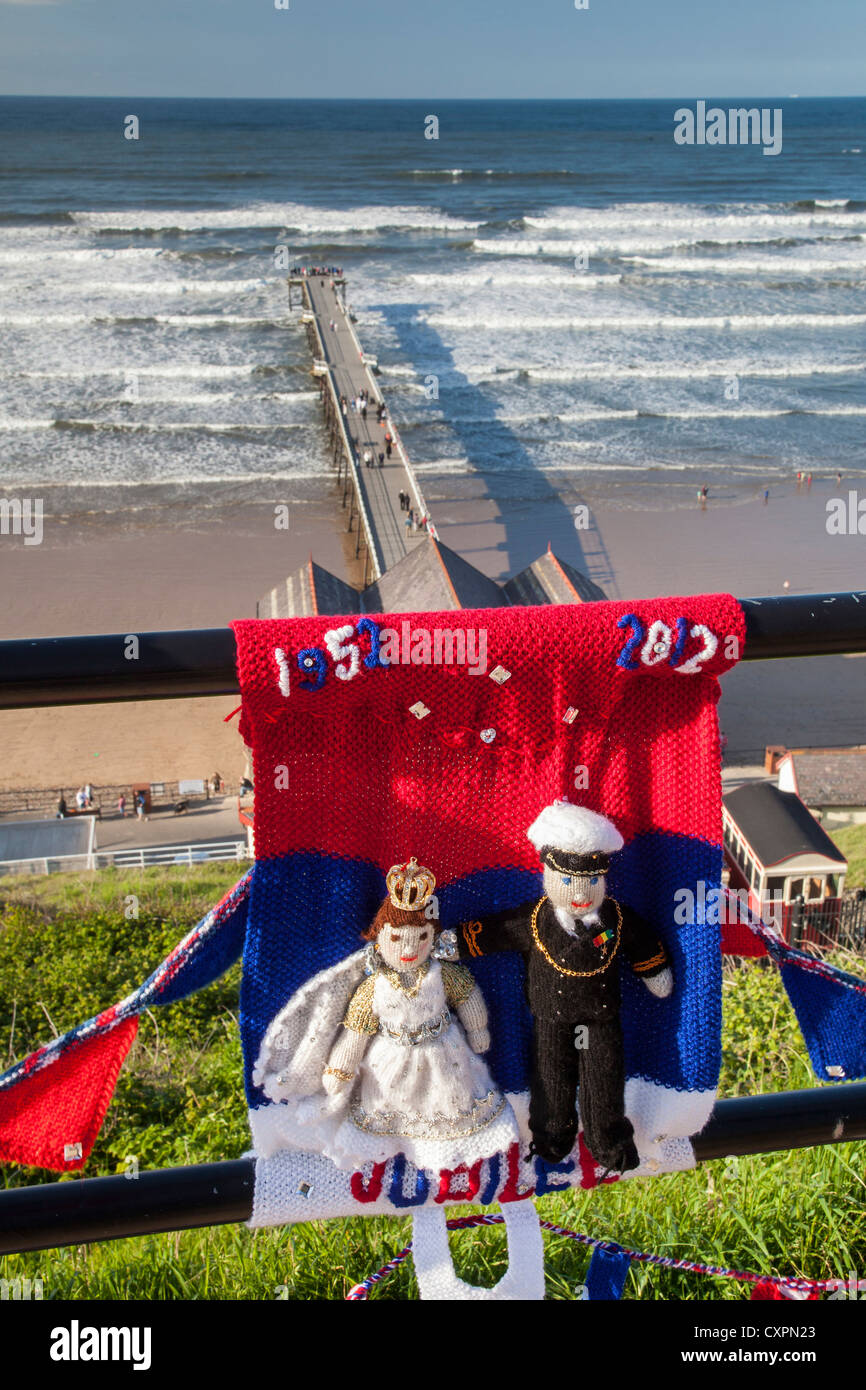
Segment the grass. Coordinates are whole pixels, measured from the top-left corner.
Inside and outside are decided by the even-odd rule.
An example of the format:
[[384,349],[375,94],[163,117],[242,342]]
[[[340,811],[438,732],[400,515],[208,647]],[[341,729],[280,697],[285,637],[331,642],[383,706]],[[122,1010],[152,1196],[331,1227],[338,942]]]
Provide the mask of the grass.
[[[691,1171],[540,1198],[538,1210],[549,1221],[638,1249],[768,1273],[842,1279],[866,1266],[866,1186],[860,1147],[846,1144],[709,1163]],[[11,1060],[46,1039],[51,1021],[59,1032],[129,991],[237,877],[237,865],[203,866],[4,881],[0,885],[0,1044]],[[351,1285],[378,1268],[412,1237],[408,1219],[358,1218],[257,1231],[234,1225],[0,1258],[0,1278],[42,1278],[45,1298],[340,1300]],[[143,1019],[86,1176],[124,1171],[132,1154],[145,1169],[236,1157],[249,1146],[236,1015],[238,966],[209,990]],[[806,1052],[776,970],[751,962],[727,962],[724,983],[722,1096],[815,1086]],[[735,1281],[706,1278],[633,1264],[624,1297],[632,1299],[741,1299],[747,1295]],[[505,1271],[505,1236],[502,1228],[480,1228],[451,1237],[457,1273],[474,1283],[492,1283]],[[590,1252],[562,1238],[547,1235],[547,1298],[573,1301],[585,1278]],[[371,1295],[375,1299],[412,1299],[418,1293],[410,1260]],[[7,1165],[0,1172],[6,1186],[58,1180],[55,1175]],[[863,960],[840,953],[832,958],[856,973],[865,974]],[[138,898],[138,919],[125,918],[131,896]]]
[[849,861],[849,868],[845,882],[846,889],[866,887],[866,824],[846,826],[842,828],[827,827],[833,841]]

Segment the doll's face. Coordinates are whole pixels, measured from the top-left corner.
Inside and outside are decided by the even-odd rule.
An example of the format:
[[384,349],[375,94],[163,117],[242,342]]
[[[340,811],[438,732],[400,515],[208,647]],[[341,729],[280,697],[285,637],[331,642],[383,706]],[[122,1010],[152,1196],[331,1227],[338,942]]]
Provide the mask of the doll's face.
[[604,874],[581,875],[563,873],[545,864],[543,874],[544,891],[554,907],[564,908],[575,916],[582,916],[600,907],[606,893],[606,879]]
[[376,937],[376,944],[383,960],[389,967],[400,972],[406,972],[416,969],[428,959],[434,943],[434,931],[432,922],[425,920],[419,923],[398,927],[386,922]]

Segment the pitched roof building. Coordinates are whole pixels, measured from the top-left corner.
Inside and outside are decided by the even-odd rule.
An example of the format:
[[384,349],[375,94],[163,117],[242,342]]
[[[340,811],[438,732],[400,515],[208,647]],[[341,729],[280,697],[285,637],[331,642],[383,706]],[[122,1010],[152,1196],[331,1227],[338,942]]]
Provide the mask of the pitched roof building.
[[866,747],[789,749],[776,747],[767,750],[767,769],[778,776],[778,785],[781,790],[796,792],[814,814],[826,823],[866,822]]
[[551,603],[576,603],[605,600],[606,594],[586,576],[553,554],[552,549],[501,586],[440,541],[429,535],[365,590],[359,592],[318,565],[312,560],[259,600],[256,613],[258,618],[278,618],[327,614],[420,612],[510,606],[535,606]]

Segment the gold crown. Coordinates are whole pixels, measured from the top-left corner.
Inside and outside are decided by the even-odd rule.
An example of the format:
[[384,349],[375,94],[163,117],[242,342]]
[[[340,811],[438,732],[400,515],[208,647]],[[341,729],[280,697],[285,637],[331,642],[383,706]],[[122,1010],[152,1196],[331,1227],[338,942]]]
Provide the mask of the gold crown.
[[436,880],[431,870],[418,864],[413,856],[407,863],[392,866],[385,877],[391,903],[396,907],[405,910],[415,910],[425,907],[432,897],[436,886]]

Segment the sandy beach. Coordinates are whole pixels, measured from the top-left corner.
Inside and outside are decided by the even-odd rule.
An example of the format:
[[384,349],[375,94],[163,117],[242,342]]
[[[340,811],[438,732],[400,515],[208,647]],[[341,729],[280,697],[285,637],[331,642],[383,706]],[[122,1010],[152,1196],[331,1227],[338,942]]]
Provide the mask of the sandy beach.
[[[548,547],[589,574],[611,599],[726,590],[739,596],[841,590],[863,584],[863,537],[827,535],[825,502],[838,491],[832,478],[816,479],[810,491],[775,487],[766,506],[761,489],[711,496],[705,511],[696,503],[691,486],[636,485],[613,490],[567,483],[536,498],[497,500],[482,476],[449,481],[451,497],[438,497],[435,484],[426,489],[442,542],[500,581],[529,563]],[[13,536],[0,542],[0,580],[8,600],[0,614],[0,638],[223,626],[232,618],[255,615],[256,599],[314,555],[322,566],[351,581],[354,543],[345,536],[345,517],[326,477],[319,498],[293,508],[290,531],[276,531],[271,506],[236,506],[186,529],[164,515],[46,518],[43,544],[29,547]],[[206,776],[216,768],[233,782],[243,769],[243,751],[234,722],[224,723],[235,699],[200,699],[0,713],[4,754],[3,787],[22,788]],[[796,661],[743,664],[725,679],[720,713],[730,761],[755,759],[767,743],[826,745],[862,742],[866,668],[860,658],[830,657]],[[574,507],[589,507],[589,529],[574,528]]]

